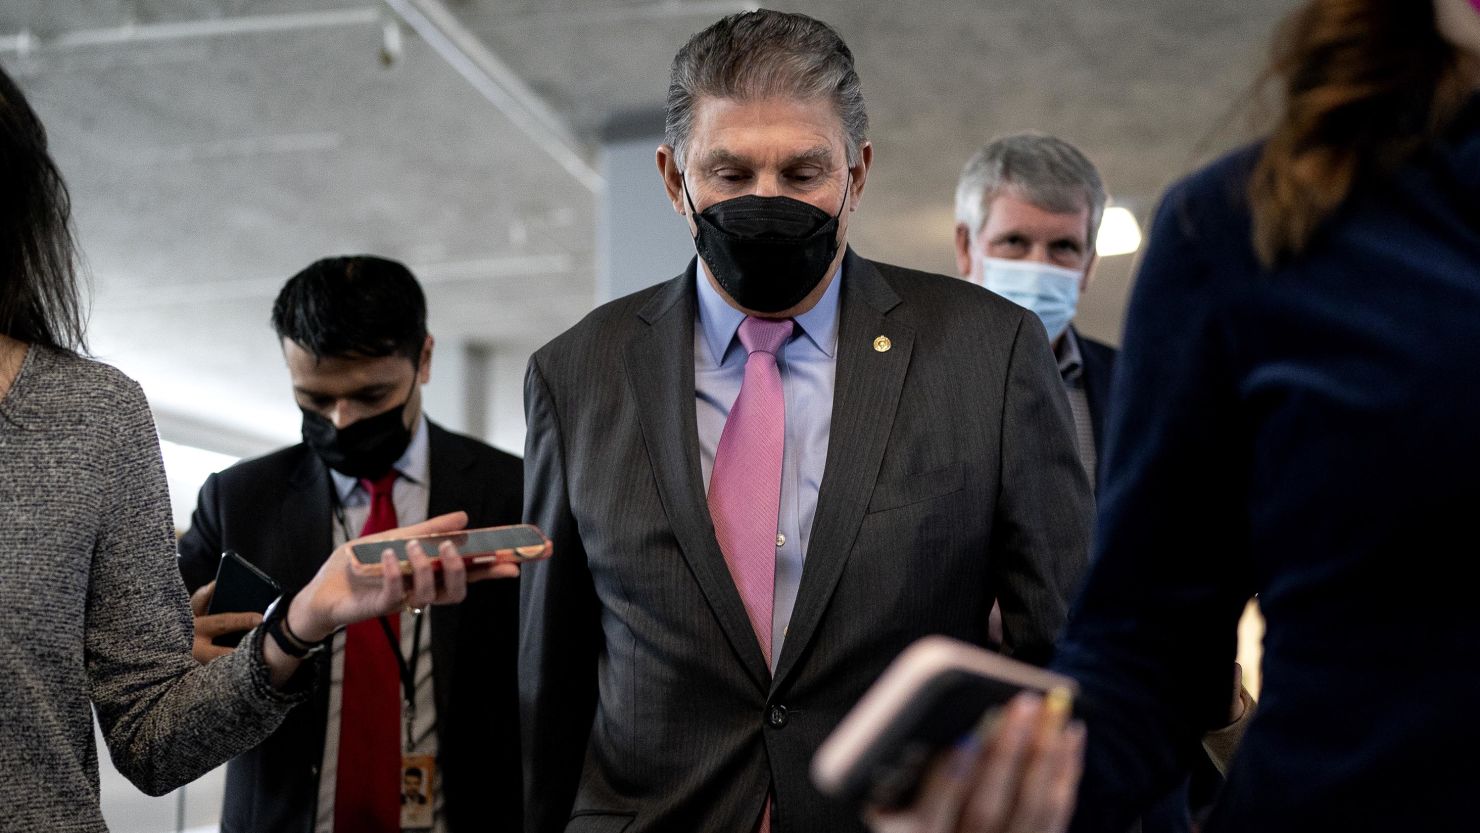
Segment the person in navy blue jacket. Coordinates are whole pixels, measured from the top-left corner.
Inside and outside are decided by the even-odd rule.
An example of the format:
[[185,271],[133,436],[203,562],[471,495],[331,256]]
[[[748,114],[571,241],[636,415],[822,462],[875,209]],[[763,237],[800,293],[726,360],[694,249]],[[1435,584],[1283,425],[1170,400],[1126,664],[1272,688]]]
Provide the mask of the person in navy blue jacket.
[[1090,738],[1074,831],[1114,831],[1180,772],[1202,733],[1227,707],[1226,665],[1235,652],[1235,626],[1247,598],[1257,592],[1266,620],[1263,697],[1206,831],[1474,830],[1474,764],[1438,766],[1437,761],[1470,761],[1480,736],[1471,712],[1480,698],[1480,616],[1469,584],[1454,579],[1474,548],[1473,511],[1480,502],[1480,360],[1480,83],[1480,9],[1466,0],[1315,0],[1298,9],[1285,31],[1274,69],[1287,85],[1284,115],[1266,142],[1233,154],[1174,187],[1162,203],[1131,303],[1112,406],[1095,563],[1056,662],[1081,681]]
[[1258,594],[1266,620],[1262,699],[1204,831],[1473,831],[1480,692],[1480,611],[1465,575],[1475,549],[1474,515],[1480,500],[1480,169],[1480,0],[1307,0],[1283,29],[1273,68],[1287,99],[1273,131],[1261,144],[1231,154],[1171,188],[1158,212],[1131,303],[1114,385],[1094,563],[1053,665],[1077,678],[1089,740],[1072,824],[1066,824],[1078,762],[1075,724],[1061,740],[1029,741],[1034,704],[1018,703],[973,770],[938,770],[911,826],[896,830],[1117,833],[1176,779],[1230,703],[1227,670],[1236,648],[1236,624],[1248,596]]

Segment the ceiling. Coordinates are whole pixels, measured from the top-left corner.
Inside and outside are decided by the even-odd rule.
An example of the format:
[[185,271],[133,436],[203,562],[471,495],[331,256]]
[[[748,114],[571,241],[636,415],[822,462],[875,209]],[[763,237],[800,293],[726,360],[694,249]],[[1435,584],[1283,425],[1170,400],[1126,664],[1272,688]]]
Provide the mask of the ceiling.
[[[671,56],[688,35],[743,4],[706,0],[311,0],[0,0],[0,61],[20,82],[43,117],[72,194],[93,288],[91,348],[142,381],[167,433],[189,424],[219,431],[225,450],[253,451],[296,436],[297,416],[267,320],[271,300],[286,277],[326,253],[367,251],[408,261],[427,287],[441,356],[468,348],[499,359],[489,396],[499,404],[481,433],[517,448],[518,372],[530,350],[580,318],[595,302],[597,192],[572,170],[599,168],[600,131],[616,115],[661,106]],[[850,241],[867,256],[936,271],[950,270],[953,181],[970,152],[993,135],[1032,127],[1075,142],[1098,164],[1115,199],[1145,219],[1165,185],[1200,161],[1247,137],[1251,118],[1239,104],[1261,65],[1271,29],[1293,0],[942,0],[935,2],[833,0],[784,4],[833,23],[853,48],[870,108],[876,163]],[[509,74],[513,97],[491,102],[390,7],[446,11],[453,30]],[[1132,258],[1106,258],[1081,309],[1088,332],[1116,341]],[[465,374],[433,380],[453,393]],[[654,274],[672,274],[682,264],[664,263]]]

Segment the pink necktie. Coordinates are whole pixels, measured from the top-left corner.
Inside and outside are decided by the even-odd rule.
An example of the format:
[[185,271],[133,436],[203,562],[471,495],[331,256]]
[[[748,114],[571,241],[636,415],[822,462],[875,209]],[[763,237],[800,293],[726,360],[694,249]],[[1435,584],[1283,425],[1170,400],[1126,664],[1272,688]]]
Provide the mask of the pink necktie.
[[785,427],[785,405],[776,354],[792,332],[794,321],[747,317],[739,326],[739,340],[748,352],[742,387],[725,424],[716,453],[707,500],[719,544],[768,665],[771,660],[776,545]]

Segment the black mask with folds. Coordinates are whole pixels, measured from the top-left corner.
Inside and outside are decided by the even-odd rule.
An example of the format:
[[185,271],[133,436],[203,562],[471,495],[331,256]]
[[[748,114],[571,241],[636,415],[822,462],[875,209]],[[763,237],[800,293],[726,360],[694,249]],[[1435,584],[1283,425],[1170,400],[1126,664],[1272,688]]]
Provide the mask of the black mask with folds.
[[847,189],[837,215],[830,215],[811,204],[787,197],[740,196],[711,205],[702,212],[697,212],[684,184],[684,192],[697,227],[696,248],[720,286],[740,307],[766,313],[780,312],[798,304],[823,281],[838,249],[837,233],[839,221],[847,200]]
[[408,391],[407,399],[400,404],[382,413],[358,420],[338,430],[328,418],[303,408],[302,436],[305,443],[331,468],[350,477],[374,479],[384,475],[405,452],[412,438],[411,430],[405,426],[404,413],[411,395]]

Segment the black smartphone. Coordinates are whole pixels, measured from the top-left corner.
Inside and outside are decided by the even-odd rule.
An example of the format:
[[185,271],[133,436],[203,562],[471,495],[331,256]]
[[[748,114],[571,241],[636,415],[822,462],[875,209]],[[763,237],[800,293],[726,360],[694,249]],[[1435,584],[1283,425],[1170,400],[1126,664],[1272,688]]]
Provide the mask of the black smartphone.
[[1072,699],[1078,689],[1073,679],[1008,658],[974,645],[934,635],[917,641],[898,657],[820,747],[812,763],[812,778],[822,793],[855,805],[870,804],[894,810],[911,805],[925,770],[938,754],[963,740],[1016,694],[1025,690]]
[[[222,554],[218,567],[214,591],[206,610],[207,614],[234,612],[250,612],[263,613],[272,602],[281,595],[281,588],[273,579],[237,553],[229,550]],[[213,644],[224,647],[235,647],[245,635],[242,631],[218,636],[212,640]]]
[[[467,566],[486,563],[520,563],[550,557],[552,549],[551,541],[536,526],[524,524],[459,531],[455,533],[423,536],[413,539],[396,539],[357,544],[352,547],[357,570],[363,573],[377,573],[380,569],[381,552],[390,548],[400,562],[404,572],[410,572],[406,547],[410,540],[419,540],[428,556],[436,557],[441,541],[448,540],[455,544]],[[433,568],[441,566],[434,561]]]

